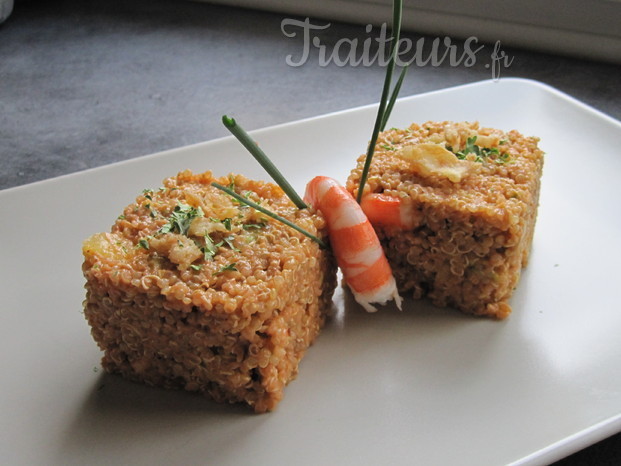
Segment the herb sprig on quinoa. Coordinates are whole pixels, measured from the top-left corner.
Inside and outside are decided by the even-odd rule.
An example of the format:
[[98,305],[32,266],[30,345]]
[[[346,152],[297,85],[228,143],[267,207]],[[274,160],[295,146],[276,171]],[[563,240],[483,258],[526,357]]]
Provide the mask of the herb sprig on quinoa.
[[[233,118],[224,115],[222,118],[223,123],[261,165],[281,188],[293,203],[300,209],[304,209],[308,207],[265,153],[260,149],[256,143]],[[235,192],[232,186],[226,187],[214,182],[211,185],[225,192],[231,196],[242,205],[251,207],[260,212],[296,230],[316,242],[323,248],[329,247],[321,239],[303,229],[297,225],[263,207],[247,198],[240,195]]]
[[474,136],[468,137],[464,149],[456,152],[454,150],[452,146],[447,146],[446,149],[454,153],[459,160],[466,160],[468,155],[473,154],[475,162],[482,162],[487,159],[493,158],[497,163],[505,163],[509,161],[509,153],[501,153],[497,147],[491,148],[481,147],[476,144],[477,139],[477,135]]
[[185,204],[178,203],[175,207],[169,219],[169,222],[158,230],[155,234],[162,234],[176,232],[183,235],[187,235],[187,233],[193,220],[198,217],[203,217],[204,215],[200,207],[195,208]]
[[319,244],[323,248],[327,248],[327,246],[322,240],[283,217],[247,199],[226,187],[215,182],[212,182],[211,185],[225,192],[237,200],[272,218],[281,222],[308,237]]

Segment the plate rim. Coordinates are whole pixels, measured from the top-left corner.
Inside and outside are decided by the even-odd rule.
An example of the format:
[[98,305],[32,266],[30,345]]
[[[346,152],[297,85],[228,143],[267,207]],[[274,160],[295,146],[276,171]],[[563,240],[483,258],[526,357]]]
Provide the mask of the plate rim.
[[[488,79],[405,96],[398,98],[396,102],[402,102],[430,97],[434,95],[466,89],[497,84],[503,82],[520,84],[540,89],[557,98],[570,102],[598,118],[604,119],[607,123],[615,125],[621,130],[621,121],[566,93],[544,82],[528,78],[510,77],[497,79]],[[142,163],[146,159],[154,157],[164,157],[171,153],[181,150],[188,150],[208,144],[213,144],[234,138],[234,136],[228,135],[154,152],[133,157],[52,177],[0,190],[0,200],[4,196],[28,188],[32,188],[66,179],[90,174],[95,171],[111,169],[115,167],[136,163]],[[378,102],[366,104],[307,117],[249,130],[248,134],[259,135],[276,130],[276,131],[326,118],[338,117],[344,114],[367,110],[377,106]]]
[[[515,465],[544,463],[561,459],[620,432],[621,432],[621,411],[601,421],[538,450],[510,464]],[[24,190],[44,188],[50,185],[72,179],[90,175],[94,172],[100,172],[104,170],[114,170],[129,164],[141,164],[153,157],[168,157],[172,153],[233,139],[233,136],[228,135],[204,141],[135,157],[54,177],[0,190],[0,201],[11,195],[16,194]],[[621,122],[583,102],[545,83],[531,79],[521,78],[502,78],[503,81],[540,89],[550,95],[573,104],[590,115],[612,124],[615,129],[621,131]],[[260,128],[249,131],[249,133],[259,135],[274,131],[285,131],[290,127],[307,124],[324,118],[341,117],[346,114],[370,109],[376,107],[378,103],[373,103],[340,110]],[[398,102],[411,101],[440,94],[478,87],[492,85],[495,80],[485,80],[401,97]]]

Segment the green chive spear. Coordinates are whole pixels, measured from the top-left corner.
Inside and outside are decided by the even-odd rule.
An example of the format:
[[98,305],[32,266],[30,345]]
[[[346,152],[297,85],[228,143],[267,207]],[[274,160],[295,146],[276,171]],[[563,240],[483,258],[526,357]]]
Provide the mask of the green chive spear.
[[[222,118],[223,123],[269,174],[296,206],[300,209],[308,208],[307,206],[269,158],[258,146],[242,127],[238,125],[234,119],[224,115]],[[253,208],[287,225],[318,243],[320,247],[327,248],[327,244],[317,237],[281,216],[241,196],[231,189],[214,182],[211,185],[225,192],[240,202]]]
[[308,237],[319,244],[320,247],[325,249],[327,246],[322,240],[303,229],[294,223],[263,207],[241,196],[229,188],[212,181],[212,186],[223,191],[231,196],[241,203],[245,204],[264,214],[285,224]]
[[238,125],[234,119],[224,115],[221,120],[225,126],[242,144],[261,165],[281,188],[296,206],[300,209],[308,207],[280,172],[267,156],[241,126]]
[[357,196],[357,202],[360,203],[367,178],[379,133],[385,126],[404,77],[407,68],[403,69],[397,85],[390,98],[391,104],[387,105],[388,96],[398,50],[401,27],[402,11],[402,0],[395,0],[393,3],[393,33],[390,57],[386,72],[383,88],[371,140],[368,147]]

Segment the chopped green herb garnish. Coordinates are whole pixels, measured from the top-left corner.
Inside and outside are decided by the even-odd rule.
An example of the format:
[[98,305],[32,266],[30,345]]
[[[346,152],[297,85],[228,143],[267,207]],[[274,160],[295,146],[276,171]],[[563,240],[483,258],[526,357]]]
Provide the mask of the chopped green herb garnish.
[[118,216],[117,219],[120,220],[124,220],[126,218],[125,215],[122,214]]
[[217,252],[219,245],[215,244],[207,232],[204,237],[205,243],[204,247],[200,248],[204,255],[204,260],[208,261],[213,260],[213,258]]
[[[234,202],[239,205],[240,209],[248,208],[249,207],[245,204],[234,199]],[[254,193],[251,191],[247,191],[244,193],[244,197],[248,199],[250,198],[250,196]],[[241,212],[239,215],[238,213],[238,217],[243,217],[243,215]],[[229,185],[229,189],[233,190],[234,192],[234,188],[231,188]]]
[[478,146],[475,143],[477,139],[476,135],[468,138],[464,149],[455,153],[458,159],[463,160],[465,159],[467,155],[472,153],[478,156],[480,155],[480,151]]
[[223,186],[213,182],[211,185],[223,191],[242,202],[272,218],[281,222],[301,233],[319,244],[323,248],[327,248],[327,245],[322,240],[303,229],[297,225],[284,218],[245,198]]
[[[232,218],[226,218],[222,220],[222,223],[228,231],[231,231],[232,229]],[[230,187],[229,189],[231,189]]]
[[175,232],[186,235],[189,228],[193,220],[198,217],[202,217],[204,215],[200,207],[196,208],[183,204],[178,204],[174,209],[169,219],[169,223],[161,227],[156,233],[161,234]]
[[[456,157],[461,160],[465,160],[469,154],[475,154],[475,162],[483,162],[484,159],[493,155],[500,156],[495,160],[500,163],[504,163],[509,159],[502,155],[501,156],[498,148],[487,148],[476,145],[477,136],[475,135],[468,138],[464,149],[455,153]],[[447,150],[453,152],[453,148],[450,146],[446,146]]]
[[142,192],[145,198],[151,200],[152,200],[152,196],[153,192],[151,189],[144,189]]
[[509,153],[506,152],[499,155],[496,160],[499,163],[505,163],[509,162],[510,158],[510,157]]
[[396,149],[393,146],[385,144],[380,144],[380,147],[384,149],[384,150],[393,151]]
[[149,245],[148,238],[149,237],[140,239],[137,245],[137,247],[142,248],[146,250],[149,250],[150,246]]
[[259,229],[264,228],[266,225],[266,223],[261,223],[257,224],[243,224],[242,227],[244,230]]
[[202,268],[202,264],[191,264],[189,267],[194,270],[196,271],[200,271]]
[[237,252],[241,251],[237,248],[236,248],[233,242],[235,238],[235,236],[231,235],[231,236],[226,237],[222,240],[234,251]]
[[238,269],[236,267],[236,263],[232,263],[225,266],[221,267],[218,271],[213,274],[215,275],[219,275],[227,271],[238,271]]

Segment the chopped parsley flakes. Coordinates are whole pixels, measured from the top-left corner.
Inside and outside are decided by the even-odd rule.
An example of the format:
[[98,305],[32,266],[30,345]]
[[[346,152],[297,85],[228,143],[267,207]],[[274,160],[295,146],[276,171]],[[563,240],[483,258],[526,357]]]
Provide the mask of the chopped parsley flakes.
[[202,217],[204,215],[200,206],[198,209],[184,204],[179,203],[174,209],[169,220],[169,223],[161,227],[157,232],[157,234],[162,234],[176,232],[185,235],[187,235],[188,230],[193,220],[198,217]]
[[215,275],[219,275],[227,271],[238,271],[238,269],[236,267],[236,263],[231,263],[227,265],[222,267],[218,271],[213,274]]
[[245,230],[260,229],[266,226],[266,223],[262,222],[263,223],[253,224],[243,224],[242,227]]
[[[194,219],[205,216],[201,208],[196,208],[179,202],[174,208],[168,219],[168,222],[151,235],[141,238],[134,247],[138,249],[150,250],[150,240],[157,236],[172,233],[176,233],[187,236],[191,225]],[[220,247],[226,247],[235,252],[240,252],[239,248],[235,245],[236,235],[232,234],[219,238],[217,243],[207,231],[202,237],[192,239],[203,255],[202,261],[207,262],[213,261]],[[215,223],[221,223],[229,233],[239,227],[245,231],[259,230],[267,226],[267,222],[261,221],[254,223],[244,223],[229,217],[220,219],[209,216],[209,220]],[[235,262],[218,269],[213,275],[219,275],[227,271],[237,271]],[[153,190],[144,189],[143,194],[146,199],[152,201]],[[190,264],[192,270],[199,271],[203,269],[204,264]],[[142,206],[152,212],[151,203],[147,202]],[[234,179],[230,178],[230,186],[234,187]],[[185,247],[179,239],[177,247]],[[249,191],[245,194],[249,196],[253,193]],[[244,238],[253,236],[245,234]],[[241,214],[238,218],[244,218]]]
[[233,251],[237,252],[241,251],[237,248],[236,248],[233,242],[235,238],[235,236],[231,235],[229,236],[224,238],[223,240]]
[[215,244],[207,232],[204,237],[205,244],[206,245],[200,248],[204,255],[204,260],[209,261],[213,260],[214,257],[217,252],[218,247],[222,245],[222,242]]
[[506,153],[500,154],[499,148],[487,148],[476,145],[477,135],[467,138],[466,144],[463,150],[455,152],[451,146],[446,146],[447,150],[453,152],[458,159],[465,160],[469,154],[475,155],[474,162],[482,162],[491,156],[496,156],[495,160],[499,163],[506,163],[509,159],[509,155]]

